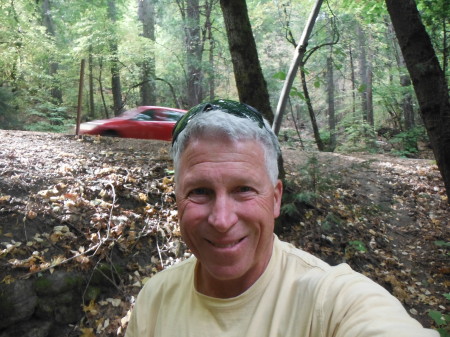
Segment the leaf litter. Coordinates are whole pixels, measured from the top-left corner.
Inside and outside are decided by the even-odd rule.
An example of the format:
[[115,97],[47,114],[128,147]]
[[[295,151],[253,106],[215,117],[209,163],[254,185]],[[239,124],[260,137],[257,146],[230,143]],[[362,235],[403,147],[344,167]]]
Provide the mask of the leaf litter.
[[[169,147],[165,142],[96,137],[76,138],[72,136],[12,131],[0,131],[4,144],[0,152],[0,281],[7,283],[60,269],[83,271],[92,277],[94,270],[101,270],[102,265],[114,266],[119,262],[125,266],[125,272],[106,275],[112,285],[110,292],[90,299],[86,296],[81,300],[84,318],[72,327],[79,336],[123,336],[130,316],[132,305],[142,285],[156,273],[190,256],[190,252],[181,239],[173,188],[173,169],[168,155]],[[445,297],[449,286],[448,246],[449,208],[439,172],[431,160],[412,160],[395,158],[384,155],[308,153],[284,146],[283,150],[288,184],[285,191],[297,196],[308,189],[313,198],[298,198],[291,202],[296,212],[284,214],[277,233],[281,238],[317,255],[332,264],[345,262],[382,285],[401,300],[411,315],[429,327],[436,327],[428,312],[447,310],[448,301]]]

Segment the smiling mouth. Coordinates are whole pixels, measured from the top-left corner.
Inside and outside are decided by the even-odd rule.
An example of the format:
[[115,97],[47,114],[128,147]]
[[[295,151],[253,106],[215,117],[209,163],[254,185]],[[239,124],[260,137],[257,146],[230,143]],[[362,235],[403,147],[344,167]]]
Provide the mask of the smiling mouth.
[[245,237],[230,243],[221,243],[215,242],[208,240],[207,241],[212,245],[217,248],[231,248],[235,246],[241,242],[245,239]]

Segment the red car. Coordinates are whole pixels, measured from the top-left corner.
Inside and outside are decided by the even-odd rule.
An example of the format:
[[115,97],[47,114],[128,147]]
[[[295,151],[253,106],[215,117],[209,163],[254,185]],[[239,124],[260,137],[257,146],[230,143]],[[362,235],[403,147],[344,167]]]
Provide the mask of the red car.
[[172,131],[176,123],[186,112],[186,110],[162,107],[154,106],[140,106],[122,113],[120,116],[102,120],[96,120],[80,124],[79,134],[87,134],[94,135],[111,136],[129,138],[150,139],[171,141]]

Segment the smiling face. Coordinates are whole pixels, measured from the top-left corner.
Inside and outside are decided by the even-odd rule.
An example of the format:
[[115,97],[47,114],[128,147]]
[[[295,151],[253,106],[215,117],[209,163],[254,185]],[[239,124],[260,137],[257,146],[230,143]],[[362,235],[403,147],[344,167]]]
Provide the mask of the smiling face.
[[282,185],[279,180],[275,186],[270,180],[266,169],[263,149],[259,143],[252,140],[232,141],[202,138],[190,142],[181,156],[177,174],[176,193],[182,237],[199,261],[196,276],[196,286],[198,291],[207,295],[218,297],[230,297],[239,295],[251,286],[265,270],[272,252],[274,219],[279,215]]

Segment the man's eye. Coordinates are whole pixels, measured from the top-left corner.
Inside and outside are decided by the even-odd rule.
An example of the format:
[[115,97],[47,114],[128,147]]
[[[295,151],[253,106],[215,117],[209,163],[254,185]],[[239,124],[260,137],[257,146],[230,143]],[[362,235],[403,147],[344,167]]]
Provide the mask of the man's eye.
[[197,188],[190,191],[189,195],[194,196],[201,196],[206,195],[208,194],[208,190],[205,188]]
[[240,193],[246,193],[254,191],[252,190],[254,189],[248,186],[242,186],[240,187],[236,190]]
[[210,190],[206,188],[195,188],[188,193],[188,199],[193,202],[195,203],[199,203],[200,204],[208,202],[211,196],[211,190]]

